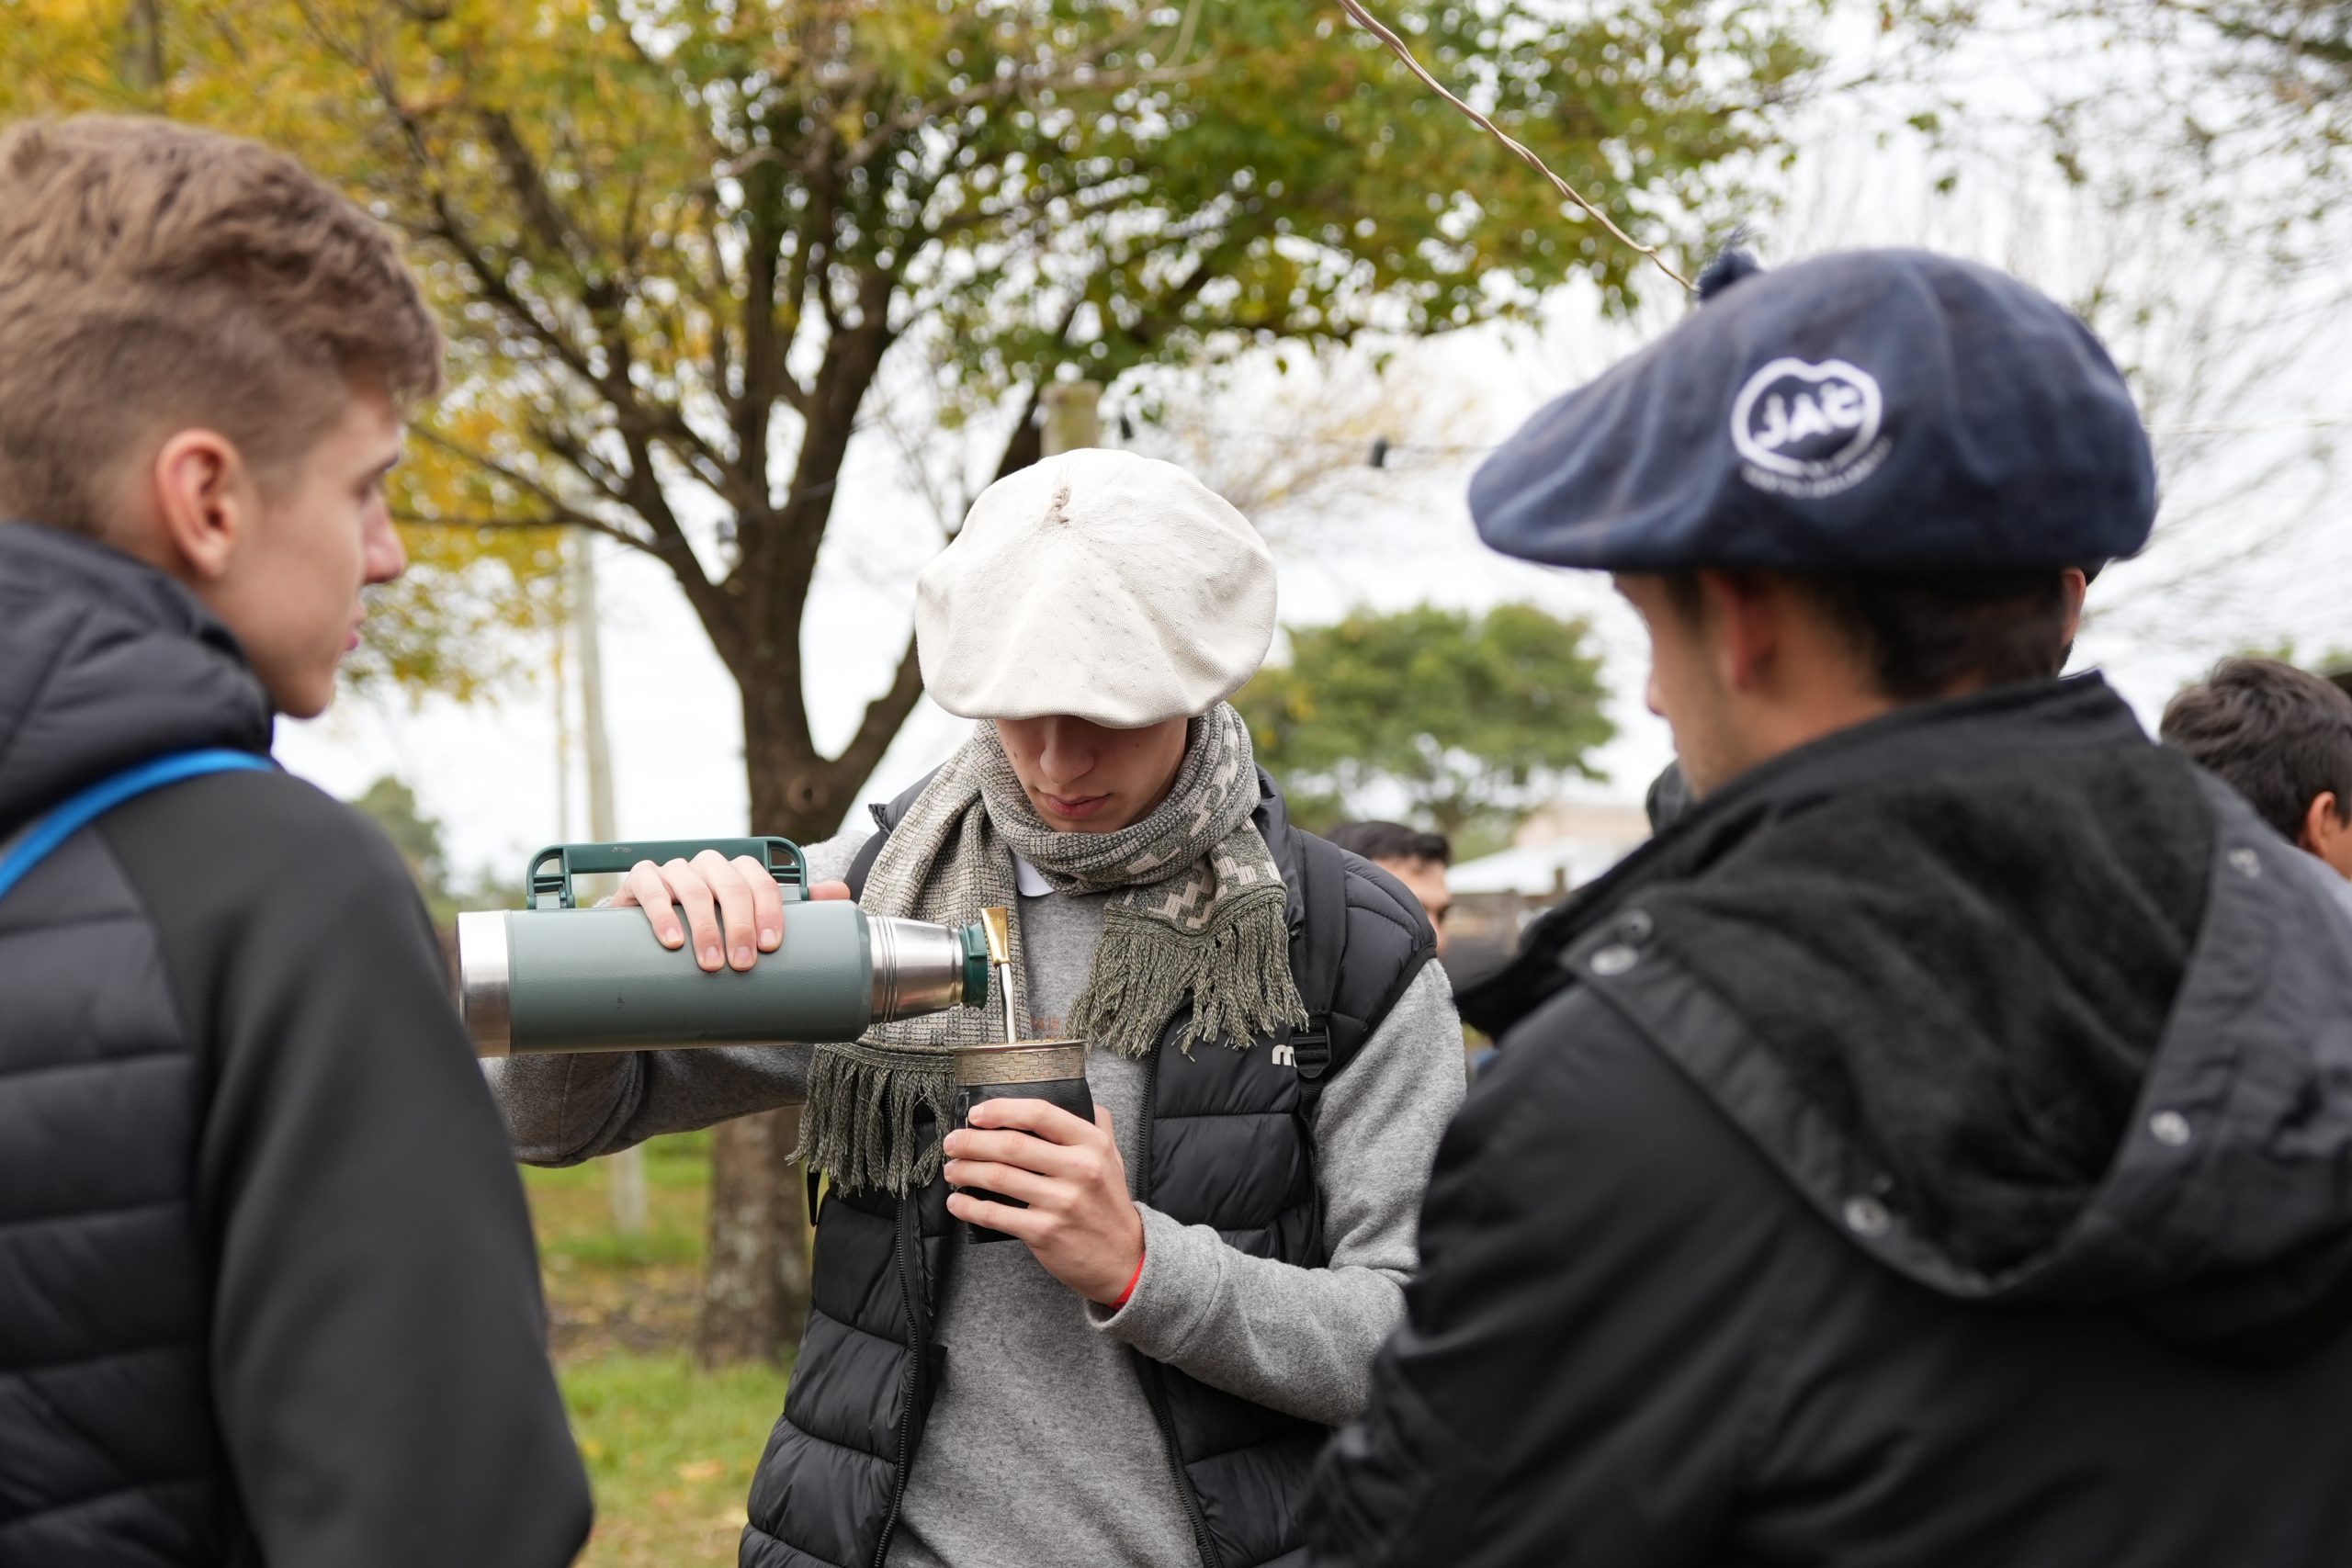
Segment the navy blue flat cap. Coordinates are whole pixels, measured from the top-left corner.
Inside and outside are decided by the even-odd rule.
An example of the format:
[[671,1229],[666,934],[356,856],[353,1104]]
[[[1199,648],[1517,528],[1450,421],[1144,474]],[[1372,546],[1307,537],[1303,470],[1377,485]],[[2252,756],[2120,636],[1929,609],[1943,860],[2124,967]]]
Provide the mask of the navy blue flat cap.
[[1885,250],[1832,254],[1767,273],[1746,267],[1711,269],[1700,308],[1664,338],[1538,412],[1479,468],[1469,489],[1472,512],[1484,542],[1508,556],[1565,567],[1637,572],[1741,568],[1807,572],[1924,574],[2087,567],[2133,554],[2146,543],[2155,511],[2155,474],[2149,441],[2124,380],[2098,340],[2072,313],[2011,276],[1973,264],[1918,251]]

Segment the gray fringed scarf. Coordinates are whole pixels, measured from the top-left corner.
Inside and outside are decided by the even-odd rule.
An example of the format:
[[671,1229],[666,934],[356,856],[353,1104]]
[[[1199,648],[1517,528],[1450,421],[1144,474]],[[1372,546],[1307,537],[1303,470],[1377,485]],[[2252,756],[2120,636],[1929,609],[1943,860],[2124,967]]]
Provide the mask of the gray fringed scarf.
[[[1108,906],[1088,982],[1071,1008],[1071,1027],[1080,1036],[1125,1056],[1143,1057],[1187,998],[1193,1010],[1182,1046],[1212,1040],[1239,1050],[1279,1023],[1305,1024],[1305,1011],[1289,968],[1284,886],[1269,849],[1250,820],[1258,798],[1254,757],[1245,723],[1223,703],[1193,724],[1184,759],[1167,798],[1141,820],[1110,833],[1062,833],[1045,827],[1023,793],[992,725],[985,721],[916,800],[876,859],[860,901],[867,913],[961,925],[992,904],[1017,908],[1013,855],[1028,860],[1058,892],[1080,894],[1123,890]],[[858,1043],[817,1046],[797,1155],[846,1187],[905,1192],[930,1182],[941,1165],[938,1133],[917,1147],[916,1111],[927,1106],[942,1131],[951,1120],[954,1048],[1001,1041],[1003,1000],[992,976],[989,1005],[878,1025]],[[1019,919],[1011,926],[1015,974],[1023,972]]]

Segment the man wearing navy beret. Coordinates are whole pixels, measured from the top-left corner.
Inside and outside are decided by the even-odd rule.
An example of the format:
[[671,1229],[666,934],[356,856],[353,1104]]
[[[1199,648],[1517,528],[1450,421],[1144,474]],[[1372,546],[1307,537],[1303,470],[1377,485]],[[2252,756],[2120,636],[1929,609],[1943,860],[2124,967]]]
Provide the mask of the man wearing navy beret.
[[2070,313],[2005,275],[1928,254],[1831,255],[1773,273],[1718,263],[1694,314],[1660,342],[1541,412],[1478,472],[1470,499],[1485,540],[1521,559],[1611,572],[1650,631],[1650,704],[1671,726],[1691,803],[1656,840],[1532,929],[1517,961],[1461,1007],[1503,1043],[1440,1147],[1406,1324],[1379,1359],[1368,1412],[1326,1452],[1312,1505],[1313,1561],[1373,1565],[1904,1564],[1905,1568],[2319,1568],[2352,1559],[2352,923],[2314,869],[2222,784],[2154,743],[2097,673],[2060,679],[2088,569],[2143,547],[2155,510],[2151,450],[2123,381],[2096,340]]

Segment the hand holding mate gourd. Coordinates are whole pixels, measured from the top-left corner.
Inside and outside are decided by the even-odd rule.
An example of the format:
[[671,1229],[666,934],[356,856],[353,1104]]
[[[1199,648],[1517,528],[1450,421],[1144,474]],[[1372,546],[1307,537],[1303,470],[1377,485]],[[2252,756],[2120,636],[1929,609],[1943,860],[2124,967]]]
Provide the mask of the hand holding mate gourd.
[[1141,1218],[1132,1200],[1109,1109],[1098,1106],[1091,1123],[1042,1100],[996,1099],[973,1106],[967,1127],[947,1134],[945,1176],[951,1186],[978,1188],[1021,1200],[1026,1208],[991,1201],[960,1191],[949,1195],[947,1207],[955,1218],[1004,1232],[1023,1242],[1048,1273],[1084,1298],[1106,1306],[1117,1303],[1136,1277],[1144,1249]]

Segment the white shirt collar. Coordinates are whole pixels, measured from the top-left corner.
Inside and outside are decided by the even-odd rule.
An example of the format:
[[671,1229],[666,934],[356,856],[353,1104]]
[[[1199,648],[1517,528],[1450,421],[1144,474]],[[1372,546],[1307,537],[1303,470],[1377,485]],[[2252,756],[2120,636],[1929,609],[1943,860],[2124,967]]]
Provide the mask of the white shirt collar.
[[1042,897],[1054,891],[1053,886],[1035,866],[1021,856],[1014,854],[1017,893],[1023,897]]

